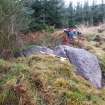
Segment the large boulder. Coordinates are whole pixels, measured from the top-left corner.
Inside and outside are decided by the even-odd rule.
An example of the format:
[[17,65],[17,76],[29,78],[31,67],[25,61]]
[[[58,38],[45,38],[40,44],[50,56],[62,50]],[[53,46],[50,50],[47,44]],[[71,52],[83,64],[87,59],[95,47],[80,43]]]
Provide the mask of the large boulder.
[[17,52],[15,53],[15,57],[25,56],[25,57],[29,56],[33,54],[41,53],[54,54],[53,50],[50,49],[50,48],[38,46],[32,46],[32,47],[25,49],[19,52]]
[[41,53],[46,53],[51,55],[52,54],[59,57],[69,58],[67,59],[71,62],[70,63],[74,65],[76,69],[76,72],[91,82],[95,87],[100,88],[101,88],[101,81],[102,79],[101,70],[96,56],[83,49],[75,48],[64,45],[62,45],[57,47],[53,50],[46,47],[34,46],[30,48],[24,50],[18,53],[19,56],[27,56],[25,57],[32,55],[32,54]]
[[75,48],[64,45],[60,46],[59,46],[55,48],[55,54],[58,56],[67,57],[72,64],[75,65],[77,73],[78,73],[85,78],[91,82],[95,87],[100,88],[101,88],[101,83],[102,77],[101,70],[99,65],[98,60],[96,56],[83,49]]

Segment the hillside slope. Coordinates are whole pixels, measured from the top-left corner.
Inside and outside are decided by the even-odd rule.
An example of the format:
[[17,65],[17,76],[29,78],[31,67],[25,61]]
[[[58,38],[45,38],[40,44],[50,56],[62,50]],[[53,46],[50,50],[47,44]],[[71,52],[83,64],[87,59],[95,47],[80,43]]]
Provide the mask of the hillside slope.
[[34,55],[26,58],[22,58],[14,59],[16,60],[10,62],[8,61],[0,60],[0,105],[105,105],[105,89],[96,90],[91,84],[80,76],[76,75],[74,67],[69,62],[69,61],[63,59],[48,55],[43,54],[41,55]]

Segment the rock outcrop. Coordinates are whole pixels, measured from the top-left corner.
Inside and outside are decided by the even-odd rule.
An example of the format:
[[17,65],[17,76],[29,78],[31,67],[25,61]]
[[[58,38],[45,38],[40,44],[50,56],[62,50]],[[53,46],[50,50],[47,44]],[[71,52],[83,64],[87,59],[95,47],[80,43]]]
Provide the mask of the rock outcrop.
[[75,66],[76,70],[77,73],[82,76],[86,79],[90,81],[95,87],[100,88],[101,88],[101,83],[102,77],[101,70],[99,65],[98,60],[96,56],[83,49],[75,48],[64,45],[62,45],[57,47],[53,50],[46,47],[35,46],[31,48],[24,50],[20,52],[20,55],[29,56],[36,53],[43,53],[52,54],[56,56],[61,57],[67,58],[70,62],[72,64]]
[[101,88],[101,83],[102,77],[101,70],[99,65],[98,60],[96,56],[83,49],[74,48],[67,46],[63,45],[65,46],[60,46],[55,49],[55,54],[59,56],[66,57],[67,57],[72,64],[75,65],[77,73],[78,73],[82,76],[88,80],[95,86],[98,88]]
[[25,56],[25,57],[30,56],[34,54],[42,53],[53,54],[54,53],[53,50],[50,49],[50,48],[38,46],[31,46],[33,47],[29,48],[23,50],[19,52],[16,52],[14,56],[16,57]]

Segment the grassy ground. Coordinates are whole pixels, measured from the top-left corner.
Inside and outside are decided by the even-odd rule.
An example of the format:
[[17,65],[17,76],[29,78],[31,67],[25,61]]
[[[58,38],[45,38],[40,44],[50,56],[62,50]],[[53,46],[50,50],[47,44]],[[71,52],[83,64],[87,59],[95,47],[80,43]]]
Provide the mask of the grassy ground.
[[[48,55],[35,55],[25,58],[12,59],[12,61],[7,61],[0,59],[0,105],[105,105],[105,89],[103,88],[99,90],[93,87],[90,83],[80,76],[75,74],[75,70],[74,66],[70,64],[68,60],[62,61],[62,59],[60,58],[55,57]],[[84,46],[85,49],[93,53],[98,57],[99,61],[103,74],[103,85],[105,82],[105,52],[104,50],[105,46],[105,42],[102,42],[102,44],[98,44],[100,43],[92,40],[97,34],[102,36],[103,38],[105,35],[105,31],[99,32],[98,33],[98,29],[103,29],[99,27],[87,27],[81,26],[79,30],[82,30],[82,32],[85,37],[85,41],[83,42]],[[65,35],[62,30],[60,30],[50,34],[46,34],[49,36],[43,36],[45,38],[39,37],[42,38],[41,43],[43,42],[46,46],[46,42],[50,44],[51,46],[54,42],[54,47],[56,43],[56,42],[62,40],[63,36],[65,36]],[[48,37],[50,39],[49,40],[45,42],[42,41]],[[33,34],[30,42],[35,43],[33,39]],[[24,41],[29,40],[27,35],[27,37]],[[53,43],[50,42],[53,40]],[[37,39],[36,36],[35,39]]]
[[0,105],[105,105],[105,90],[104,88],[99,90],[95,89],[90,83],[81,77],[75,74],[75,70],[73,66],[67,60],[63,61],[59,58],[47,55],[35,55],[25,58],[18,58],[11,62],[9,61],[0,60]]

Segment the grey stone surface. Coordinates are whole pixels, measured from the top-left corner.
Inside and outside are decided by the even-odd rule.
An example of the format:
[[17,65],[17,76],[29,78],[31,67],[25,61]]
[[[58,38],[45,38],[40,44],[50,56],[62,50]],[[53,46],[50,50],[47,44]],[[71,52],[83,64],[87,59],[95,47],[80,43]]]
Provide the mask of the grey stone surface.
[[101,70],[99,65],[98,60],[96,56],[83,49],[75,48],[64,45],[60,45],[62,46],[59,46],[54,49],[53,50],[46,47],[36,46],[31,47],[33,48],[29,48],[20,52],[19,55],[22,56],[29,56],[33,54],[40,53],[42,53],[53,54],[57,56],[62,57],[68,58],[68,59],[70,62],[71,63],[75,66],[76,70],[77,74],[78,73],[86,79],[90,81],[95,87],[100,88],[101,88],[101,83],[102,77]]
[[63,45],[58,47],[57,47],[55,51],[56,55],[64,57],[64,56],[67,57],[72,64],[75,65],[76,69],[77,72],[82,76],[88,80],[95,86],[98,88],[101,88],[101,83],[102,77],[101,70],[99,65],[98,60],[96,56],[83,49],[80,49],[67,46]]

